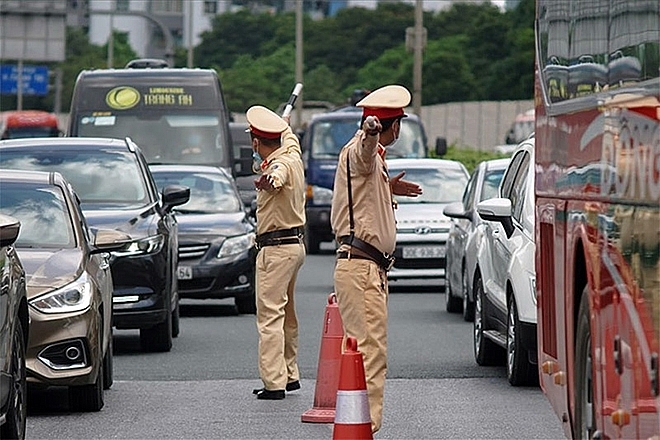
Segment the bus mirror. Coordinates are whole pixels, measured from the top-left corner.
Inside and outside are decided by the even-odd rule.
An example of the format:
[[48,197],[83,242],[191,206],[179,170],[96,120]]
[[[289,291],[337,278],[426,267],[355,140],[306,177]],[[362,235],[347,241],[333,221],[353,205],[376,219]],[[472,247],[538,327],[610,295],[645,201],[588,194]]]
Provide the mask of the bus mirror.
[[444,156],[447,152],[447,143],[446,138],[441,137],[437,137],[436,139],[435,150],[436,155],[440,157],[440,156]]

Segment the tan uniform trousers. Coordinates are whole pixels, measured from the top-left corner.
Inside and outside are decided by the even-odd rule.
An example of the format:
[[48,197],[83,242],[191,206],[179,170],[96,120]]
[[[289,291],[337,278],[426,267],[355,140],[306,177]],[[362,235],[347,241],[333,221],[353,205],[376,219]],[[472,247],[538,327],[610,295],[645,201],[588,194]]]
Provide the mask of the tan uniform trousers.
[[298,341],[298,325],[294,302],[294,292],[298,272],[305,260],[305,246],[301,243],[276,246],[265,246],[258,252],[256,264],[256,283],[257,327],[259,335],[258,353],[259,357],[259,372],[265,388],[269,390],[284,390],[288,382],[299,380],[299,371],[297,363]]
[[387,307],[388,291],[387,274],[372,261],[361,259],[337,259],[334,275],[334,284],[338,305],[346,336],[355,337],[358,343],[358,350],[362,353],[363,357],[370,410],[372,433],[380,429],[382,421],[383,399],[387,365],[387,324],[388,314]]

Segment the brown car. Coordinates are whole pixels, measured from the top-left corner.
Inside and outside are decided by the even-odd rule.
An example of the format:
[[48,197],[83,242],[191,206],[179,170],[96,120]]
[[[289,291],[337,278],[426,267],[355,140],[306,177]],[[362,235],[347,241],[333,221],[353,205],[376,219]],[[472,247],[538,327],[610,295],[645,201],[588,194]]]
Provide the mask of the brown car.
[[29,386],[68,386],[71,409],[75,411],[99,411],[103,406],[103,391],[112,385],[112,278],[109,265],[109,251],[123,247],[130,238],[126,234],[112,230],[89,230],[81,210],[78,199],[72,188],[59,173],[1,170],[0,175],[0,213],[14,217],[21,221],[21,230],[15,245],[26,274],[30,322],[26,362]]

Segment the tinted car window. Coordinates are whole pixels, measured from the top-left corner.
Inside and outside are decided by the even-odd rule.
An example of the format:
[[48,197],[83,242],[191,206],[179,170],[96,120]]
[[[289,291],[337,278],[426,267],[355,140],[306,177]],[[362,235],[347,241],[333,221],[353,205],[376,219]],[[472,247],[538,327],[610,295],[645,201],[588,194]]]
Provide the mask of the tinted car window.
[[32,154],[23,150],[14,151],[10,149],[3,151],[0,157],[0,165],[6,168],[61,172],[72,185],[82,202],[109,203],[148,203],[148,193],[137,162],[135,155],[128,151],[106,150],[59,150],[46,153],[40,152]]
[[504,173],[504,169],[499,170],[491,170],[487,172],[484,176],[481,193],[479,201],[486,200],[492,198],[497,197],[498,193],[499,186],[501,182]]
[[158,171],[152,173],[159,188],[169,185],[180,185],[190,187],[190,200],[185,204],[175,208],[176,211],[183,212],[221,213],[234,212],[238,212],[243,209],[243,205],[230,180],[220,174],[194,173],[196,174],[172,172]]
[[[422,188],[424,194],[414,198],[402,196],[394,196],[397,202],[401,204],[414,203],[449,203],[460,200],[464,190],[467,180],[464,171],[458,168],[448,168],[444,169],[436,168],[412,168],[407,170],[404,179],[419,184]],[[389,171],[391,177],[395,176],[403,170],[391,169]]]
[[473,203],[475,190],[476,186],[476,182],[478,181],[479,171],[478,167],[472,174],[468,182],[464,192],[462,200],[463,204],[463,208],[466,210],[470,209]]
[[529,154],[525,152],[520,166],[517,173],[513,184],[511,188],[511,192],[509,197],[511,201],[513,217],[519,221],[522,211],[527,185],[528,168],[530,162],[530,158]]
[[35,246],[53,248],[72,248],[76,246],[73,228],[64,197],[60,189],[52,186],[4,183],[0,192],[0,213],[21,219],[21,227],[19,236],[16,242],[16,247],[30,247]]

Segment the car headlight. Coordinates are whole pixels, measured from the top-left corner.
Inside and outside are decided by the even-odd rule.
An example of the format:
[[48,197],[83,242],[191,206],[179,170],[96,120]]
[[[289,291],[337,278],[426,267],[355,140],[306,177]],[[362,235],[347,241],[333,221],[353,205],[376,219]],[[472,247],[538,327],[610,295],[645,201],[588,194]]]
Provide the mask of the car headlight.
[[327,188],[316,186],[312,186],[312,197],[311,201],[313,205],[331,205],[332,201],[333,191]]
[[223,243],[216,257],[217,258],[222,258],[238,254],[250,249],[255,245],[255,233],[250,233],[239,236],[227,238]]
[[534,275],[530,275],[530,282],[531,286],[532,298],[534,305],[537,305],[537,301],[536,282],[536,278]]
[[63,287],[33,299],[29,303],[40,312],[48,314],[77,312],[85,310],[90,306],[92,297],[92,283],[88,280],[86,272],[83,275],[71,283]]
[[157,253],[162,249],[164,242],[164,237],[161,233],[156,235],[133,241],[127,244],[123,249],[111,252],[113,255],[118,257]]

